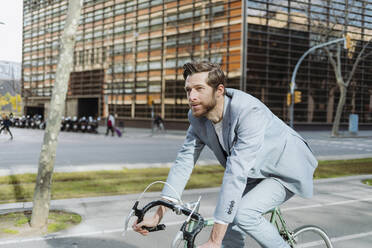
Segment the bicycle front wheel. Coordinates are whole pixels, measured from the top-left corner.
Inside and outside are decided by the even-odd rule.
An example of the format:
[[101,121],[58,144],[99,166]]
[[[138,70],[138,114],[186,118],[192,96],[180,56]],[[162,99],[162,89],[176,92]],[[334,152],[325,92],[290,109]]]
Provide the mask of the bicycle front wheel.
[[331,241],[326,232],[319,227],[312,225],[306,225],[308,226],[303,226],[296,229],[293,234],[292,236],[294,241],[294,247],[297,248],[303,248],[307,247],[316,248],[333,248]]

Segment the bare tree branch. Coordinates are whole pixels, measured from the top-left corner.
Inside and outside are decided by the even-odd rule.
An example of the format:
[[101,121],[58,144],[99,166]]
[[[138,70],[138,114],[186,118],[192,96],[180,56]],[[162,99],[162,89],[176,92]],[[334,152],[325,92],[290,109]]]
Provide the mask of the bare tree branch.
[[342,63],[341,62],[341,50],[340,43],[338,43],[337,46],[337,51],[336,55],[337,61],[337,73],[338,71],[340,75],[342,75],[341,70],[342,70],[341,67]]
[[365,58],[372,53],[372,51],[368,53],[364,56],[363,55],[366,49],[370,43],[371,42],[371,38],[363,47],[361,51],[359,53],[353,65],[351,72],[349,74],[348,78],[346,82],[346,87],[348,87],[356,70],[356,69],[360,62],[361,61]]
[[327,54],[331,64],[335,71],[337,70],[337,65],[336,61],[333,57],[333,53],[330,51],[328,47],[323,48],[326,50]]
[[367,53],[360,59],[364,60],[365,59],[372,54],[372,51]]

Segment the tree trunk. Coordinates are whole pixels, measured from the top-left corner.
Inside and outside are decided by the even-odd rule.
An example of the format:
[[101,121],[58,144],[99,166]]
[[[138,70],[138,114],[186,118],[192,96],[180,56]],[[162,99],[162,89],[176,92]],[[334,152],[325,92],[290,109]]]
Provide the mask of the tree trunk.
[[356,90],[355,83],[353,86],[351,105],[352,108],[351,111],[352,114],[355,114],[356,110]]
[[326,122],[328,123],[332,123],[333,118],[334,104],[334,99],[335,91],[337,87],[332,87],[329,93],[327,105],[327,118]]
[[73,56],[75,41],[75,35],[79,22],[81,9],[83,0],[69,0],[69,5],[63,34],[61,40],[61,47],[59,60],[56,75],[56,80],[53,89],[52,96],[44,138],[39,160],[39,165],[34,194],[32,215],[31,220],[31,226],[34,228],[42,228],[47,224],[50,204],[51,184],[57,145],[57,140],[60,129],[62,114],[64,110],[66,95],[70,73],[73,65]]
[[334,137],[340,136],[339,135],[339,127],[343,109],[344,106],[346,101],[346,95],[347,89],[345,86],[341,85],[340,86],[340,96],[336,112],[336,115],[333,124],[331,136]]
[[307,122],[312,122],[313,120],[314,111],[315,103],[312,95],[309,92],[308,97],[308,105]]

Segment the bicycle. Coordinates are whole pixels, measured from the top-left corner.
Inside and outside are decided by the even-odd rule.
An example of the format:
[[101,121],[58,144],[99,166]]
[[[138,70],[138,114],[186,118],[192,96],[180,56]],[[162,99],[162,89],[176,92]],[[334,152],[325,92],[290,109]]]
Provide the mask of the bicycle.
[[[195,237],[201,232],[204,227],[213,226],[214,221],[210,219],[204,219],[198,212],[200,205],[200,197],[198,201],[189,203],[183,203],[179,197],[180,204],[170,202],[163,200],[156,200],[149,203],[141,209],[138,209],[139,201],[143,194],[135,203],[131,211],[125,221],[124,234],[127,229],[130,218],[134,216],[138,217],[138,223],[142,221],[146,213],[152,208],[158,206],[163,206],[168,208],[179,215],[183,214],[187,217],[173,241],[171,248],[177,248],[181,247],[188,248],[195,248]],[[308,225],[302,226],[291,231],[287,226],[279,207],[277,207],[264,214],[270,214],[270,222],[275,226],[282,237],[292,248],[309,247],[320,247],[333,248],[332,242],[325,231],[321,228],[315,225]],[[165,224],[160,224],[155,227],[143,227],[150,232],[165,230]]]

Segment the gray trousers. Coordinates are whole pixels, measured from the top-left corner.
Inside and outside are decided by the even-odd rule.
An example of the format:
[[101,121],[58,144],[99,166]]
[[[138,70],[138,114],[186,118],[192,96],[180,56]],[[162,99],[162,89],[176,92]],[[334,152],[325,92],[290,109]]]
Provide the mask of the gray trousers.
[[223,248],[244,248],[244,241],[247,234],[257,241],[262,247],[269,248],[289,248],[289,246],[282,238],[275,227],[261,215],[280,205],[293,196],[293,193],[287,189],[278,181],[272,178],[268,178],[263,180],[249,180],[238,209],[237,214],[233,222],[229,224],[226,234],[222,243]]

